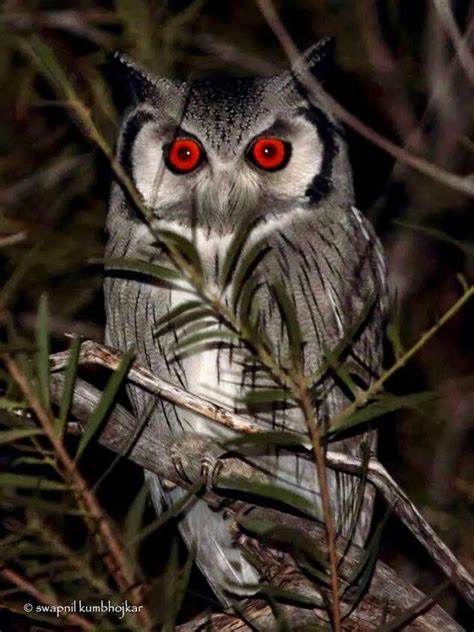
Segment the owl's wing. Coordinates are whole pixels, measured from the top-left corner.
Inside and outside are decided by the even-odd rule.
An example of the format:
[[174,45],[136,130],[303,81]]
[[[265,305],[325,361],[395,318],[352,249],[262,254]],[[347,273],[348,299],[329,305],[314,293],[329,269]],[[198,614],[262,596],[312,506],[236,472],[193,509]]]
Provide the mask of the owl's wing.
[[[265,259],[260,274],[264,282],[256,297],[259,305],[259,326],[281,359],[289,352],[290,338],[284,312],[272,287],[273,282],[282,285],[295,308],[303,347],[305,375],[318,375],[314,401],[316,420],[323,429],[352,401],[351,385],[355,392],[366,388],[381,372],[384,322],[388,307],[385,263],[381,246],[370,224],[357,209],[351,208],[348,213],[322,217],[292,226],[271,236],[271,252]],[[359,482],[355,477],[329,472],[330,493],[338,526],[348,536],[356,514],[360,511],[355,539],[361,544],[369,529],[373,498],[371,489],[363,489],[363,503],[359,502]],[[283,482],[302,490],[314,489],[315,472],[296,455],[292,461],[281,463]],[[306,432],[306,425],[300,411],[280,406],[276,412],[260,413],[262,427],[271,420],[272,426],[281,430],[287,429]],[[335,442],[331,448],[361,457],[361,446],[365,441],[371,450],[375,450],[376,436],[370,431]],[[330,368],[319,375],[333,351],[338,351],[340,367],[350,379],[352,385]],[[250,388],[269,387],[268,375],[262,374],[260,381],[254,374]],[[315,501],[319,502],[317,491]]]

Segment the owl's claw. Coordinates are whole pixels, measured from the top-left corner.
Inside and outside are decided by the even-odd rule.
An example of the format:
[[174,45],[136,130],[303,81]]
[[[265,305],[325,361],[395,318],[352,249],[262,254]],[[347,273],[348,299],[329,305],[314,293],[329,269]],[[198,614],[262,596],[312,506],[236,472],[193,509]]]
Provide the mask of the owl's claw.
[[208,455],[204,455],[201,461],[201,477],[205,485],[207,490],[211,490],[212,488],[216,486],[219,476],[223,466],[222,460],[213,456]]
[[170,457],[175,469],[178,474],[180,478],[189,483],[193,483],[192,482],[187,475],[182,460],[179,449],[176,445],[171,445],[170,452]]
[[[200,464],[200,477],[205,485],[207,490],[210,490],[216,486],[218,478],[223,466],[222,460],[206,453],[202,458]],[[193,482],[186,473],[182,458],[178,446],[172,445],[170,449],[170,458],[180,478],[189,483],[193,483]]]

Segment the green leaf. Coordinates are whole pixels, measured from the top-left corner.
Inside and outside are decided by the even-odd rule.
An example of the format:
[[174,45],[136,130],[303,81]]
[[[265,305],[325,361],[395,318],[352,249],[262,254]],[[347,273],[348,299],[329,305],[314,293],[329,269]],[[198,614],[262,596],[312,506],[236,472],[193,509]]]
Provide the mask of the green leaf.
[[147,538],[155,531],[167,523],[170,519],[174,518],[180,514],[186,506],[196,495],[202,489],[202,482],[198,481],[191,486],[182,497],[169,508],[134,536],[127,540],[125,545],[130,546],[137,544]]
[[435,400],[437,395],[430,391],[402,396],[384,395],[379,397],[375,400],[336,424],[330,423],[328,432],[331,436],[332,441],[334,434],[382,416],[382,415],[406,408],[415,408],[418,406]]
[[22,439],[40,435],[44,434],[43,430],[38,428],[21,428],[10,430],[0,431],[0,445],[14,442]]
[[196,353],[197,351],[196,347],[199,345],[199,349],[204,342],[205,346],[212,343],[217,343],[226,342],[230,344],[237,344],[239,340],[237,334],[223,329],[214,329],[210,331],[207,330],[203,332],[194,333],[178,341],[175,346],[175,349],[181,352],[186,349],[189,352]]
[[187,317],[191,312],[191,314],[196,311],[206,310],[208,314],[213,314],[212,309],[204,304],[201,300],[190,300],[181,303],[172,309],[170,310],[157,321],[157,327],[153,334],[159,336],[165,331],[172,328],[176,329],[180,327],[183,319]]
[[34,35],[27,40],[23,40],[22,45],[24,51],[30,56],[37,67],[45,76],[55,88],[58,92],[68,98],[73,97],[73,90],[68,77],[61,65],[58,61],[52,49],[41,40],[38,36]]
[[261,432],[251,435],[244,435],[228,440],[223,443],[226,449],[238,448],[245,449],[246,445],[252,447],[256,445],[272,446],[303,447],[307,449],[311,449],[311,443],[306,434],[293,432]]
[[128,543],[128,547],[134,558],[136,558],[137,550],[137,535],[139,534],[142,524],[147,500],[150,495],[148,481],[145,480],[139,492],[131,504],[124,521],[123,531],[124,541]]
[[37,318],[37,331],[36,340],[37,344],[36,363],[39,387],[39,394],[41,402],[46,410],[50,410],[50,374],[49,355],[50,351],[49,344],[49,333],[48,326],[49,316],[48,297],[44,292],[40,297]]
[[65,374],[65,378],[63,390],[60,403],[59,417],[57,421],[57,427],[61,436],[63,435],[67,419],[73,399],[75,384],[76,380],[79,356],[81,342],[79,337],[74,336],[70,344],[68,362]]
[[72,506],[70,507],[63,502],[58,502],[48,501],[38,497],[29,495],[7,494],[5,488],[2,492],[2,501],[4,504],[9,503],[11,506],[16,508],[21,507],[33,508],[39,510],[43,515],[52,514],[83,516],[84,512]]
[[238,516],[237,521],[240,527],[249,532],[259,539],[266,546],[281,550],[288,551],[299,565],[304,567],[317,580],[329,585],[330,581],[328,570],[328,566],[325,555],[317,549],[314,542],[309,538],[300,530],[289,526],[273,523],[267,520],[262,520],[243,515],[244,516]]
[[162,240],[167,247],[175,248],[192,266],[195,273],[201,277],[203,274],[200,256],[194,244],[190,241],[181,235],[172,231],[164,230],[158,230],[157,233],[158,237]]
[[165,325],[158,328],[153,332],[155,336],[159,336],[168,331],[172,330],[177,333],[179,329],[186,326],[190,327],[191,325],[195,331],[218,323],[214,317],[214,312],[208,307],[202,307],[191,310],[188,310],[172,320],[170,319]]
[[224,258],[221,267],[219,279],[219,284],[223,292],[227,288],[237,267],[238,260],[242,253],[250,235],[255,225],[255,222],[249,221],[249,217],[244,217],[235,231]]
[[296,493],[269,483],[261,483],[238,478],[219,478],[218,485],[219,488],[233,490],[279,502],[287,506],[297,510],[314,519],[321,520],[321,515],[314,503],[310,501],[306,498]]
[[252,272],[272,248],[264,245],[264,239],[261,239],[254,244],[242,258],[238,267],[235,272],[233,278],[231,300],[231,305],[235,311],[243,289],[246,283],[252,281]]
[[0,472],[0,487],[9,487],[36,490],[64,490],[68,488],[68,486],[61,482],[48,480],[43,477],[23,474]]
[[379,556],[379,549],[382,533],[390,513],[390,511],[386,511],[384,516],[378,524],[369,542],[366,546],[358,565],[354,571],[352,577],[348,580],[348,584],[341,592],[341,597],[345,594],[348,589],[356,586],[356,590],[351,594],[352,602],[352,609],[357,605],[361,597],[364,593],[368,585],[376,563]]
[[257,594],[264,595],[278,600],[279,601],[287,602],[304,607],[313,608],[320,607],[320,603],[304,595],[268,584],[246,584],[246,588],[250,590],[255,590]]
[[250,391],[240,398],[237,399],[248,404],[259,404],[272,403],[286,401],[293,398],[292,394],[288,390],[276,388],[270,388],[266,389],[262,388],[263,389],[255,389]]
[[20,402],[7,398],[0,397],[0,409],[9,411],[29,408],[28,404],[24,402]]
[[293,301],[290,297],[282,283],[278,282],[272,286],[272,290],[275,296],[288,336],[290,357],[293,364],[296,368],[301,365],[303,342],[295,305]]
[[326,358],[322,365],[311,376],[312,380],[315,386],[321,380],[332,365],[338,366],[344,353],[352,346],[359,333],[364,326],[375,304],[377,297],[377,292],[373,292],[370,297],[365,303],[363,308],[354,321],[346,331],[342,339],[328,352],[330,356]]
[[154,593],[156,593],[156,597],[152,596],[150,600],[153,604],[157,596],[160,607],[157,613],[161,623],[160,629],[164,632],[171,632],[175,629],[175,625],[183,600],[187,587],[194,558],[194,553],[192,549],[183,567],[180,567],[179,560],[179,549],[176,540],[173,540],[167,564],[163,575],[156,581]]
[[167,282],[182,280],[183,276],[177,271],[158,264],[156,264],[137,259],[122,257],[117,258],[113,257],[110,258],[96,259],[91,259],[89,263],[104,264],[106,273],[110,270],[135,272]]
[[95,434],[108,413],[114,402],[116,396],[133,362],[135,351],[127,351],[123,356],[119,366],[110,378],[103,392],[100,400],[95,410],[90,417],[88,421],[79,443],[75,459],[79,459],[89,442]]

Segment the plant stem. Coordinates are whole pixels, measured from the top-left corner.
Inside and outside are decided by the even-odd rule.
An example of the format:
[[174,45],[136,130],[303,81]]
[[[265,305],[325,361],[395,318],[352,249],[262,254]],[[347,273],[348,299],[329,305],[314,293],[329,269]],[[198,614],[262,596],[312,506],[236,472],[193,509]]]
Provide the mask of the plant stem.
[[101,508],[94,495],[89,489],[86,482],[77,468],[76,464],[67,451],[55,429],[53,421],[48,413],[42,406],[27,379],[13,358],[8,354],[4,354],[3,359],[10,374],[19,387],[32,409],[73,485],[79,504],[83,506],[88,517],[94,524],[94,531],[100,536],[108,551],[104,558],[105,563],[123,593],[129,593],[133,605],[142,606],[137,613],[137,617],[145,629],[150,629],[151,625],[149,614],[143,607],[143,586],[138,582],[130,568],[124,549],[115,533],[110,521]]

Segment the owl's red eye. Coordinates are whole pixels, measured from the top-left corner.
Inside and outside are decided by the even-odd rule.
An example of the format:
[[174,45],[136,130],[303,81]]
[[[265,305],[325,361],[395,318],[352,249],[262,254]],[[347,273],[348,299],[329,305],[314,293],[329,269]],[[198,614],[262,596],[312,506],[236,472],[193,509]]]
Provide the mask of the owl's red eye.
[[204,161],[204,152],[201,145],[195,140],[191,138],[177,138],[168,146],[165,152],[165,161],[168,168],[175,173],[180,174],[184,174],[189,173],[197,168]]
[[291,153],[291,147],[289,143],[285,142],[280,139],[271,137],[261,137],[254,141],[250,148],[248,155],[249,159],[257,166],[263,170],[274,171],[281,169],[287,164]]

